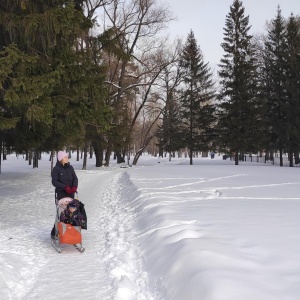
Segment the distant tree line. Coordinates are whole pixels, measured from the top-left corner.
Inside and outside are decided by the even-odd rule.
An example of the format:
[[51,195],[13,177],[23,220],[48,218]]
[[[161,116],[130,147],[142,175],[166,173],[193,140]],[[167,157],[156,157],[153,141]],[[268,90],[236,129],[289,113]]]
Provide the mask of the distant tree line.
[[[29,163],[37,167],[41,151],[53,154],[61,148],[77,152],[77,161],[82,154],[84,170],[88,154],[96,156],[96,166],[108,165],[112,151],[119,164],[132,156],[135,165],[145,149],[156,155],[187,151],[192,165],[194,155],[199,152],[219,151],[233,156],[237,165],[242,155],[265,151],[271,159],[275,152],[286,153],[299,163],[300,127],[300,19],[292,14],[288,19],[283,19],[279,6],[274,19],[269,22],[267,33],[255,38],[249,34],[250,24],[241,0],[234,0],[226,17],[222,47],[224,51],[219,67],[219,81],[215,80],[212,72],[191,30],[184,44],[176,40],[173,45],[163,35],[163,31],[168,22],[173,19],[171,12],[156,0],[139,1],[101,0],[54,0],[42,1],[2,0],[0,7],[0,156],[13,152],[26,154]],[[293,166],[292,158],[289,165]]]
[[177,89],[172,88],[167,94],[163,121],[159,135],[159,142],[165,152],[179,151],[184,147],[189,149],[190,165],[192,163],[193,152],[219,151],[233,157],[236,165],[243,158],[245,154],[266,153],[267,157],[272,160],[275,153],[279,153],[281,167],[283,163],[283,154],[288,153],[291,167],[294,162],[299,164],[300,128],[299,118],[300,100],[300,19],[292,14],[287,20],[282,17],[279,6],[275,18],[268,23],[267,33],[263,35],[254,37],[250,33],[249,16],[245,16],[245,10],[241,1],[235,0],[230,7],[230,11],[226,16],[224,32],[224,40],[221,45],[225,53],[220,62],[218,74],[219,78],[216,90],[211,80],[212,77],[207,65],[203,62],[203,57],[200,50],[197,46],[192,31],[189,35],[178,62],[178,68],[181,72],[179,76],[182,80],[172,82],[179,82]]
[[221,79],[220,84],[221,88],[218,95],[219,104],[218,109],[218,127],[219,139],[218,146],[223,150],[229,149],[235,157],[235,164],[238,164],[239,156],[245,153],[249,154],[264,151],[272,158],[273,153],[279,152],[282,167],[282,156],[284,152],[289,154],[291,167],[293,163],[293,156],[299,164],[298,156],[300,141],[299,111],[300,107],[300,19],[292,15],[286,20],[282,17],[280,8],[278,7],[277,14],[273,20],[269,23],[267,33],[259,39],[254,40],[253,36],[249,35],[249,17],[244,15],[244,8],[241,1],[236,0],[230,8],[230,12],[226,18],[223,47],[225,54],[221,61],[219,74]]

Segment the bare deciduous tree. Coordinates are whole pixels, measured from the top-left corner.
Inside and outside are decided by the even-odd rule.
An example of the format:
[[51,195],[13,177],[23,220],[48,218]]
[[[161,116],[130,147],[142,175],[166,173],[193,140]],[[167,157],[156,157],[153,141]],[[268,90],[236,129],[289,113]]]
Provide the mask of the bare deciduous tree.
[[113,29],[113,37],[118,47],[122,51],[121,55],[116,55],[116,52],[107,52],[106,60],[108,64],[107,84],[109,87],[110,92],[108,100],[115,113],[113,121],[114,128],[110,135],[113,138],[108,140],[110,145],[106,158],[106,162],[112,149],[118,154],[119,162],[122,160],[121,151],[124,159],[124,149],[128,147],[131,139],[132,131],[140,113],[150,98],[152,87],[155,83],[166,62],[163,58],[163,44],[165,40],[158,35],[165,28],[167,23],[172,20],[171,12],[165,7],[160,5],[157,0],[137,0],[125,1],[115,0],[108,4],[103,6],[103,30]]

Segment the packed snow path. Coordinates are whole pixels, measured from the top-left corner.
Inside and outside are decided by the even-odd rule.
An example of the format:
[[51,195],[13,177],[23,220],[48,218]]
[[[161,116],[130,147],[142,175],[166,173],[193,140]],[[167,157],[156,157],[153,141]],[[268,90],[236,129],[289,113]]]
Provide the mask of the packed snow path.
[[40,170],[34,170],[29,174],[15,173],[5,174],[5,179],[1,181],[1,195],[6,196],[0,200],[1,221],[0,252],[0,299],[11,300],[55,300],[60,298],[93,300],[98,299],[130,299],[135,293],[135,299],[151,299],[151,295],[144,295],[146,275],[142,272],[138,249],[131,237],[131,214],[120,199],[119,189],[123,187],[117,183],[124,170],[119,168],[114,169],[86,171],[76,170],[79,180],[79,198],[85,205],[88,218],[88,230],[82,230],[83,245],[86,249],[83,255],[70,245],[62,245],[63,250],[61,254],[57,253],[50,243],[50,232],[55,218],[54,189],[51,183],[50,171]]

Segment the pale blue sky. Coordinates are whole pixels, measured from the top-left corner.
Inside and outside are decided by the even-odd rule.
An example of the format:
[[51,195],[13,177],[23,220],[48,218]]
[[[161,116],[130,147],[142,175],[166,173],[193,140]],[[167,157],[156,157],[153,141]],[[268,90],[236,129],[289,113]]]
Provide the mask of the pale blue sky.
[[[210,63],[211,67],[215,68],[223,54],[223,50],[220,45],[223,41],[223,36],[225,23],[225,19],[234,0],[159,0],[163,3],[166,3],[178,20],[171,23],[169,29],[172,37],[181,37],[185,41],[191,28],[204,55],[205,61]],[[265,32],[265,24],[267,20],[269,21],[275,17],[277,13],[277,7],[280,6],[283,17],[289,17],[292,11],[294,15],[300,15],[300,0],[243,0],[243,5],[245,8],[245,16],[249,15],[249,24],[252,25],[251,34],[258,32],[262,33]]]

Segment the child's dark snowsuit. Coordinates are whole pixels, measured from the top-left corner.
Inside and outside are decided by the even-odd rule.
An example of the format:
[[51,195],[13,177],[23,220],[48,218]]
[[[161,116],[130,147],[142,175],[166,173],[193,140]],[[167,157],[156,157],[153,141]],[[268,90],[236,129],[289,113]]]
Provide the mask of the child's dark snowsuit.
[[[82,226],[82,225],[84,221],[83,215],[82,215],[77,207],[76,203],[75,201],[79,202],[76,200],[74,200],[70,202],[65,210],[61,212],[60,219],[61,222],[75,226]],[[73,213],[70,211],[70,207],[75,207],[76,209]]]

